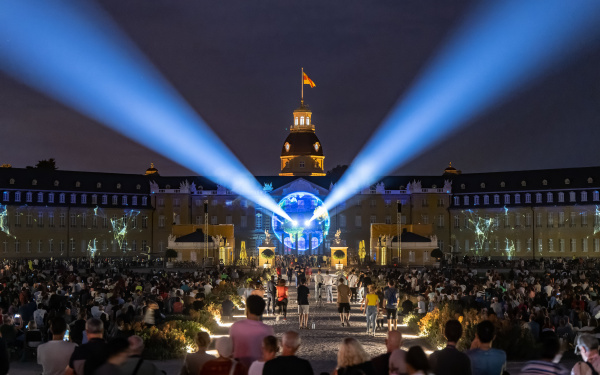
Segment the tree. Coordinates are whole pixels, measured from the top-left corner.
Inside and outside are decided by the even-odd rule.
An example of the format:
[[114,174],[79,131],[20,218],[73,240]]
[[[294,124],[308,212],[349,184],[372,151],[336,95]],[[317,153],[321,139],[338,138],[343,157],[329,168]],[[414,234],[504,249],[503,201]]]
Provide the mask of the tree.
[[39,169],[52,170],[57,170],[56,163],[54,158],[51,158],[47,160],[41,160],[36,164],[35,168]]
[[335,183],[339,180],[348,168],[348,166],[346,165],[337,165],[337,166],[330,170],[326,172],[326,176],[331,178],[332,182]]
[[178,254],[176,250],[171,249],[167,249],[165,253],[165,256],[167,259],[168,260],[172,258],[177,258],[178,256]]

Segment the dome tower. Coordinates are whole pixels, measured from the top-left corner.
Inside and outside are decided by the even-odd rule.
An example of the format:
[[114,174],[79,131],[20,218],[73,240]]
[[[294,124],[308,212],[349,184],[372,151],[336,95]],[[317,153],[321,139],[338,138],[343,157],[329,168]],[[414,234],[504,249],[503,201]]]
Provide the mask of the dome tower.
[[325,176],[324,169],[324,156],[321,144],[315,133],[315,126],[311,120],[312,112],[302,99],[300,106],[293,113],[293,123],[290,127],[290,133],[286,139],[283,146],[281,156],[281,169],[280,176]]

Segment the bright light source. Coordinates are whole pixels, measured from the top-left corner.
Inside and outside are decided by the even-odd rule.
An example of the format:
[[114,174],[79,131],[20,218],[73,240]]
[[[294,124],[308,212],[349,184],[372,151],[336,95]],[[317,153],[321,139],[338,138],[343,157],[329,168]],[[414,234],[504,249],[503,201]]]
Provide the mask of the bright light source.
[[298,226],[298,222],[295,220],[293,220],[291,221],[293,226],[296,227]]
[[20,0],[0,2],[0,68],[15,78],[92,118],[145,146],[245,197],[285,218],[289,217],[262,188],[252,175],[201,118],[109,18],[101,8],[90,2]]
[[306,227],[310,226],[311,222],[311,220],[306,220],[304,223],[304,224]]
[[538,78],[560,62],[572,59],[599,38],[600,30],[600,0],[567,1],[561,0],[533,1],[505,0],[481,2],[452,37],[411,88],[392,110],[355,159],[325,201],[324,208],[330,210],[365,187],[373,184],[386,174],[393,171],[446,137],[458,128],[498,103],[514,92]]

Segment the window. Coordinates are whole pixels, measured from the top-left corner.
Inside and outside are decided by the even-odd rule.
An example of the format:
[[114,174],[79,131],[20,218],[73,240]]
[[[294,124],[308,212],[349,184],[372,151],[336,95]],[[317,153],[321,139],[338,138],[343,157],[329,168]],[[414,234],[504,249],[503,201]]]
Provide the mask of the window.
[[31,213],[27,213],[26,218],[26,225],[27,227],[31,227],[33,226],[33,222],[32,215]]
[[226,224],[232,224],[232,217],[231,215],[227,215],[226,218]]
[[521,244],[521,240],[519,239],[517,239],[515,243],[515,251],[517,252],[521,252],[522,248]]
[[553,239],[548,239],[548,251],[550,252],[554,252]]
[[76,227],[76,214],[71,214],[70,217],[70,226],[72,227]]
[[159,215],[158,222],[158,227],[160,228],[164,228],[165,226],[165,216],[163,215]]
[[542,194],[540,193],[536,193],[536,203],[542,203]]
[[559,192],[558,195],[558,202],[560,203],[564,202],[564,194],[563,192]]
[[201,215],[197,215],[195,218],[195,224],[198,225],[202,225],[202,217]]
[[26,202],[32,202],[32,194],[31,192],[27,192],[26,195]]
[[521,216],[520,214],[516,214],[515,217],[515,226],[516,228],[520,228],[521,226]]
[[422,216],[422,223],[426,225],[429,224],[429,215],[425,214],[423,215]]
[[583,227],[587,227],[587,211],[583,211],[582,213],[581,211],[581,226]]
[[107,203],[108,205],[108,199],[107,195],[103,195],[102,198],[102,204],[106,205]]
[[117,195],[113,195],[112,198],[112,205],[117,205],[118,203],[118,197]]
[[255,216],[255,228],[258,229],[262,229],[263,227],[262,217],[262,213],[261,212],[257,212]]
[[64,213],[60,213],[59,218],[59,225],[62,229],[63,228],[66,226],[66,214]]
[[570,242],[570,251],[572,252],[576,252],[576,243],[577,243],[576,239],[571,239]]
[[60,204],[64,204],[65,202],[65,194],[63,193],[62,192],[59,196],[59,202]]
[[469,196],[464,196],[463,201],[464,205],[469,205]]
[[484,205],[488,205],[489,203],[489,195],[484,195]]
[[442,240],[438,240],[438,247],[442,252],[444,249],[444,241]]
[[308,117],[306,117],[306,125],[309,125],[310,123],[310,118]]
[[127,203],[128,201],[127,196],[122,196],[122,203],[120,204],[125,205],[129,204]]
[[377,223],[377,216],[375,215],[371,215],[370,218],[370,223],[372,224]]
[[38,217],[37,221],[38,227],[43,227],[44,225],[44,216],[43,212],[38,212]]
[[17,239],[16,239],[14,244],[15,248],[15,253],[19,253],[20,251],[20,241]]
[[304,117],[300,117],[300,125],[304,125]]
[[582,252],[588,252],[588,240],[587,238],[583,238],[582,241]]
[[103,228],[108,228],[108,218],[107,216],[103,216]]
[[390,224],[392,223],[391,220],[391,216],[389,215],[388,214],[385,218],[385,222],[386,224]]
[[562,211],[558,213],[558,226],[560,227],[564,227],[565,223],[565,218],[564,211],[563,213]]
[[146,252],[147,246],[147,240],[142,240],[141,249],[142,252]]
[[132,240],[131,251],[135,251],[133,252],[137,251],[137,242],[134,238],[134,240]]
[[145,206],[147,205],[147,197],[142,197],[142,205]]
[[[211,216],[211,225],[216,225],[218,224],[218,220],[217,216]],[[262,224],[262,218],[261,220],[261,226]]]
[[445,205],[444,198],[438,198],[438,202],[437,207],[445,207]]
[[493,226],[494,228],[498,228],[499,226],[499,218],[500,220],[499,216],[501,215],[497,214],[496,214],[493,221]]
[[59,245],[59,250],[61,255],[64,254],[65,248],[65,242],[64,240],[60,240]]
[[43,246],[42,244],[42,240],[38,240],[38,253],[41,253],[42,251]]
[[147,215],[143,215],[142,218],[142,228],[146,229],[147,227],[148,229],[148,217]]
[[48,196],[48,203],[54,203],[54,193],[49,193]]
[[583,191],[581,193],[581,201],[583,202],[587,202],[587,192]]
[[54,219],[54,214],[53,212],[49,212],[48,215],[48,223],[49,227],[53,227],[55,226]]
[[554,214],[553,212],[549,212],[547,218],[547,227],[551,227],[550,228],[554,226]]
[[122,185],[119,183],[117,183],[116,187],[117,189],[121,189]]
[[456,206],[460,205],[460,197],[456,197],[455,195],[454,200],[454,205]]
[[242,228],[246,228],[247,226],[247,217],[246,215],[242,215],[240,218],[240,227]]
[[413,251],[409,251],[409,262],[414,263],[415,261],[415,252]]
[[600,239],[596,238],[594,240],[594,252],[600,252]]
[[299,163],[299,167],[301,168],[305,168],[305,163],[304,161],[300,161]]
[[538,252],[540,252],[540,254],[543,250],[543,241],[540,237],[540,239],[538,239]]
[[530,193],[526,193],[525,196],[525,203],[530,204],[531,202],[531,195]]
[[509,228],[510,226],[510,217],[508,213],[505,213],[504,218],[504,226],[505,228]]
[[445,222],[444,217],[445,219],[444,215],[439,215],[438,218],[438,228],[443,228],[444,226],[444,220]]
[[339,226],[343,228],[347,227],[346,226],[346,215],[342,214],[340,214],[339,217]]
[[507,185],[505,183],[503,180],[500,184],[500,187],[503,188]]
[[173,201],[173,206],[178,207],[180,206],[180,199],[178,198],[174,198]]
[[71,204],[75,204],[76,202],[76,194],[72,193],[70,196],[70,202]]
[[521,198],[520,194],[515,194],[515,204],[521,204]]
[[510,196],[509,194],[505,194],[504,197],[504,204],[510,204]]
[[92,215],[92,228],[97,228],[98,224],[97,219],[97,215]]
[[599,201],[600,199],[600,192],[598,191],[594,191],[593,194],[593,201]]
[[547,180],[544,179],[542,182],[542,183],[545,187],[548,183]]
[[370,202],[370,207],[374,208],[377,207],[377,201],[375,199],[371,199]]
[[563,239],[559,239],[559,251],[561,252],[565,252],[565,240]]
[[96,205],[97,203],[97,195],[95,194],[91,196],[91,204]]
[[553,193],[549,192],[547,194],[547,203],[552,203],[553,201]]
[[481,189],[483,189],[487,186],[486,185],[485,183],[481,183],[480,186]]
[[54,248],[53,245],[53,239],[49,239],[48,244],[49,253],[53,253]]
[[532,239],[530,238],[528,238],[527,243],[527,252],[531,252],[532,250]]
[[570,227],[575,227],[576,225],[576,213],[574,212],[570,212]]
[[40,192],[37,195],[37,201],[38,203],[42,203],[43,201],[44,194]]
[[465,214],[464,221],[464,227],[465,229],[469,229],[469,219]]
[[576,193],[572,191],[572,192],[569,193],[569,198],[570,202],[575,202],[576,200]]
[[500,204],[500,196],[496,194],[495,196],[494,194],[494,204]]
[[454,228],[457,229],[460,227],[460,220],[458,215],[455,215],[454,218]]
[[465,252],[471,251],[470,250],[469,240],[467,238],[465,241]]
[[474,196],[474,205],[479,205],[480,203],[480,197],[478,196]]
[[359,228],[362,227],[362,217],[360,215],[356,215],[355,218],[355,227]]

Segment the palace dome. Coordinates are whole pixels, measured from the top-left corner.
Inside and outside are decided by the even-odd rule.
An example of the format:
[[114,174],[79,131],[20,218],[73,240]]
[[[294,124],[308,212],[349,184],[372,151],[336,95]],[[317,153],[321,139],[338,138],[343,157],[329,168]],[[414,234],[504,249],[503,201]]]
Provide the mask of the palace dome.
[[281,156],[311,155],[312,156],[323,156],[323,150],[320,141],[314,132],[291,132],[286,139],[282,148]]

